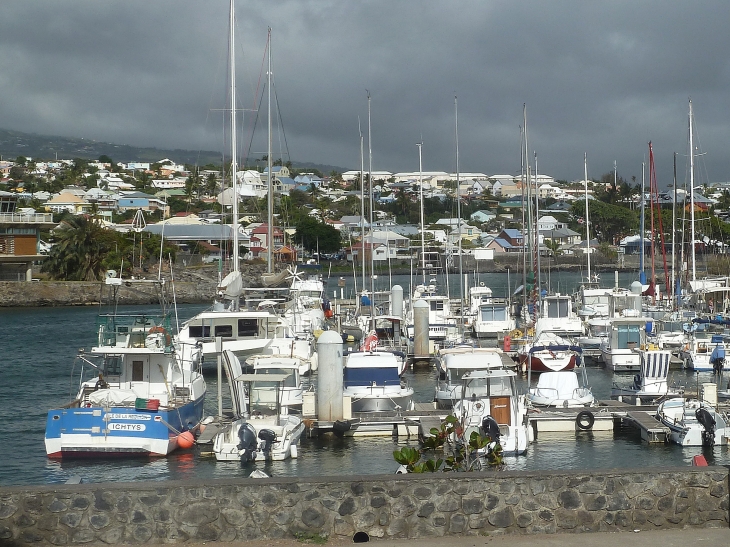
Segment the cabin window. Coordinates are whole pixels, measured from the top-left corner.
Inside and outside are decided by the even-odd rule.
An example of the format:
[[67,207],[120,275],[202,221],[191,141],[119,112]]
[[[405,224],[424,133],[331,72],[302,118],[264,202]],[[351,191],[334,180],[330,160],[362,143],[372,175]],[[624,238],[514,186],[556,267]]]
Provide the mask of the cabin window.
[[514,391],[514,388],[511,377],[490,377],[489,396],[511,396]]
[[233,338],[233,325],[216,325],[214,331],[216,337]]
[[104,360],[103,367],[103,371],[105,375],[110,376],[119,376],[121,373],[121,357],[108,355]]
[[144,361],[132,361],[132,380],[130,381],[136,382],[140,382],[144,381]]
[[[295,388],[297,385],[297,379],[293,370],[289,369],[265,368],[267,369],[260,369],[255,371],[256,376],[262,378],[253,382],[253,389],[260,388],[275,388],[279,385],[288,388]],[[269,374],[288,374],[285,380],[279,384],[279,382],[267,381],[265,376]]]
[[481,321],[502,321],[506,320],[506,308],[502,306],[497,307],[491,306],[485,306],[481,308]]
[[257,319],[247,319],[238,319],[238,336],[245,337],[253,337],[258,335],[258,323]]
[[548,301],[548,318],[555,318],[568,317],[569,313],[568,307],[569,307],[569,299],[552,299]]
[[210,338],[210,326],[208,325],[205,326],[201,325],[191,325],[189,328],[190,338]]
[[443,311],[444,307],[444,305],[443,301],[438,300],[440,301],[431,301],[430,304],[430,310],[433,311]]
[[637,345],[640,343],[640,329],[639,325],[618,325],[617,329],[618,339],[618,349],[627,349],[631,343]]

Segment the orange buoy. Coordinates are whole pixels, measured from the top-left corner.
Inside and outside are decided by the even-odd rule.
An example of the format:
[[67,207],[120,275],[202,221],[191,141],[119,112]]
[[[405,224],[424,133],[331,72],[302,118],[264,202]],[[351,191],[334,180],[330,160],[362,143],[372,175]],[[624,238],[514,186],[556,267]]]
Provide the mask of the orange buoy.
[[195,441],[194,437],[192,433],[188,431],[182,433],[177,436],[177,441],[178,447],[184,449],[188,449],[193,447]]

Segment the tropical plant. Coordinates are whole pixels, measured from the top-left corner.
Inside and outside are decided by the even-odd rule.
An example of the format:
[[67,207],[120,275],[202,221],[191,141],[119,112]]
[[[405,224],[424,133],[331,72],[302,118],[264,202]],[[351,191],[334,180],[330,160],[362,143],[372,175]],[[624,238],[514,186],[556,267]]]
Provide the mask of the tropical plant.
[[52,240],[54,244],[47,259],[43,262],[42,271],[49,273],[50,277],[54,279],[85,281],[93,281],[101,279],[106,269],[103,263],[105,256],[115,246],[116,234],[109,230],[104,229],[96,219],[80,216],[72,216],[63,220],[61,224],[53,233]]
[[[404,466],[409,473],[442,472],[460,472],[478,470],[485,468],[500,469],[504,466],[502,448],[498,441],[472,430],[469,437],[465,437],[465,427],[455,415],[448,415],[441,423],[439,428],[430,428],[430,435],[422,440],[419,448],[405,447],[393,452],[395,461]],[[444,455],[444,457],[430,457],[431,453]]]

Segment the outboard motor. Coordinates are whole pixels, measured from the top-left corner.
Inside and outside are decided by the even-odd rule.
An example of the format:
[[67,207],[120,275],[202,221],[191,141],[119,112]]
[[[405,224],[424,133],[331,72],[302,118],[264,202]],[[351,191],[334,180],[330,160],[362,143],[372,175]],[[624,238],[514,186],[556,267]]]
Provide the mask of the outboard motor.
[[481,424],[481,428],[485,435],[489,436],[491,440],[498,443],[500,438],[500,431],[499,426],[495,419],[491,415],[487,415],[489,416],[484,417]]
[[276,434],[273,430],[267,429],[261,429],[258,434],[258,438],[264,442],[261,445],[261,449],[265,456],[266,461],[271,459],[271,448],[273,444],[276,440]]
[[695,415],[698,422],[703,426],[702,437],[702,442],[703,446],[708,447],[714,446],[715,440],[715,430],[716,422],[714,418],[707,409],[701,407],[696,410]]
[[243,464],[254,461],[256,457],[257,445],[256,431],[252,425],[248,423],[243,423],[238,431],[239,443],[237,446],[242,465]]

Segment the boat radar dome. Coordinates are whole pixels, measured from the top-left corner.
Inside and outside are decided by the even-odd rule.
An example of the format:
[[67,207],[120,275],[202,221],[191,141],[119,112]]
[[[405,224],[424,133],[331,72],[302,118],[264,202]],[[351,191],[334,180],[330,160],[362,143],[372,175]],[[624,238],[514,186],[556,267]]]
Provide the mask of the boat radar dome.
[[630,289],[631,293],[636,294],[641,294],[643,290],[642,284],[638,281],[633,281],[630,287]]

